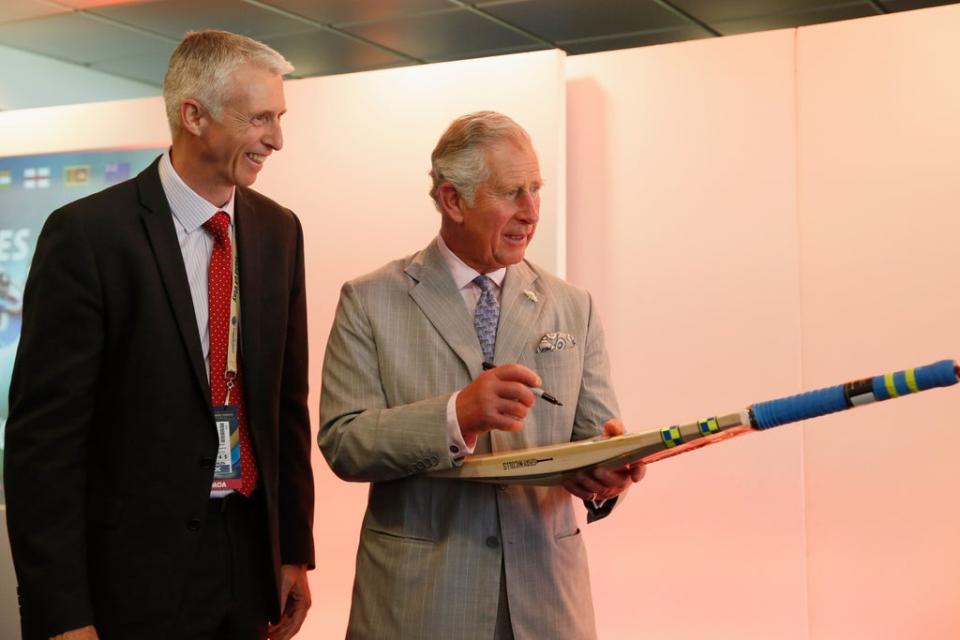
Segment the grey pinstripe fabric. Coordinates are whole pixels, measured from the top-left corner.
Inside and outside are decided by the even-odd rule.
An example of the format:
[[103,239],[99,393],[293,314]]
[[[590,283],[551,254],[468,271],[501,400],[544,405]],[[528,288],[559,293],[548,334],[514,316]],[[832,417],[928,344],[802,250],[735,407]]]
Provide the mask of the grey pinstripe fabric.
[[[426,478],[422,471],[451,467],[445,432],[445,409],[448,396],[481,373],[482,356],[472,321],[435,243],[425,250],[344,285],[324,363],[319,442],[328,463],[342,479],[372,482],[359,547],[348,637],[358,639],[493,639],[503,561],[513,630],[517,639],[589,639],[595,636],[587,562],[569,494],[561,488],[500,487]],[[552,393],[564,401],[563,408],[537,402],[520,434],[498,432],[480,439],[476,452],[507,450],[591,437],[600,432],[605,421],[618,415],[600,325],[589,295],[525,262],[508,268],[501,295],[500,327],[495,348],[494,363],[520,362],[536,370]],[[575,335],[576,348],[536,354],[540,337],[554,330]]]

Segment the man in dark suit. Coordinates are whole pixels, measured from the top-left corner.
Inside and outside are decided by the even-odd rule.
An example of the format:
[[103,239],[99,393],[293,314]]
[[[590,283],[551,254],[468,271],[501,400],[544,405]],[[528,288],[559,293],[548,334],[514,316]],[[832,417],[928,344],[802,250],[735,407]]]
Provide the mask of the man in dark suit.
[[23,332],[12,377],[5,464],[9,532],[18,580],[24,638],[37,638],[290,638],[299,630],[311,601],[305,572],[315,563],[312,536],[313,492],[307,400],[307,345],[302,232],[295,214],[250,189],[267,156],[283,146],[279,119],[285,111],[282,76],[293,69],[281,55],[257,41],[220,31],[189,33],[173,54],[163,87],[173,147],[136,178],[66,206],[50,215],[39,240],[25,292]]

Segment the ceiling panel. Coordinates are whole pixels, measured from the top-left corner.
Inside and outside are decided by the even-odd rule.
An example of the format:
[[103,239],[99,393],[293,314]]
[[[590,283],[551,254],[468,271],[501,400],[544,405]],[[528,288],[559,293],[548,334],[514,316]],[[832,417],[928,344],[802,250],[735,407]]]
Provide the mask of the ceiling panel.
[[836,0],[670,0],[671,4],[695,18],[709,24],[717,22],[751,19],[763,16],[774,15],[817,10],[832,6],[856,4],[861,4],[856,2]]
[[294,75],[300,77],[345,73],[351,71],[358,71],[412,63],[410,61],[373,46],[327,31],[315,29],[294,34],[264,39],[264,42],[282,53],[296,68]]
[[71,13],[45,18],[0,24],[0,44],[10,46],[60,59],[73,61],[81,64],[124,57],[167,52],[171,43],[164,38],[152,36],[106,23],[81,13]]
[[193,0],[0,0],[0,44],[160,86],[170,53],[186,30],[214,27],[249,35],[276,47],[298,67],[292,77],[306,77],[541,49],[552,43],[574,54],[659,44],[711,36],[711,30],[724,35],[793,27],[955,3],[940,0],[463,0]]
[[480,3],[476,6],[484,11],[553,42],[590,37],[678,27],[689,23],[681,17],[650,0],[595,0],[588,2],[580,0],[524,0],[502,1]]
[[76,9],[89,9],[93,8],[113,5],[130,4],[151,2],[155,0],[51,0],[58,4],[67,6]]
[[447,11],[360,25],[344,27],[344,29],[377,43],[426,61],[448,60],[496,52],[546,48],[545,45],[466,10],[455,9]]
[[775,29],[796,27],[808,25],[877,15],[878,11],[873,6],[866,2],[860,3],[851,3],[818,9],[812,9],[726,21],[710,22],[711,26],[724,35],[730,35]]
[[169,63],[169,59],[176,45],[171,43],[168,51],[160,54],[129,56],[111,60],[106,60],[90,64],[90,68],[161,87]]
[[320,3],[316,0],[264,0],[264,4],[274,6],[312,19],[324,24],[358,23],[418,14],[431,11],[450,9],[452,4],[447,0],[324,0]]
[[956,0],[879,0],[880,4],[891,11],[896,11],[909,10],[951,4],[955,4]]
[[715,37],[696,25],[686,25],[677,28],[613,35],[600,38],[594,38],[565,41],[558,41],[558,45],[570,54],[574,55],[619,49],[639,47],[690,40]]
[[127,24],[160,33],[179,41],[187,31],[208,28],[217,28],[257,38],[300,31],[306,26],[303,22],[289,18],[272,11],[266,10],[239,0],[159,0],[154,2],[115,6],[94,10],[93,13]]
[[3,0],[2,8],[0,8],[0,23],[5,22],[28,19],[68,12],[71,10],[43,0]]

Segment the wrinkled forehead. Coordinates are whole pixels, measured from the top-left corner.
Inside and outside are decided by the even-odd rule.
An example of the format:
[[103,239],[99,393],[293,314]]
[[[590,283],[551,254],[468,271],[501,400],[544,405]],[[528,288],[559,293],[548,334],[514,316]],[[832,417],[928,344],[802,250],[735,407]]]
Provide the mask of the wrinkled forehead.
[[488,181],[492,186],[525,185],[541,182],[538,159],[535,151],[529,141],[521,138],[507,138],[491,144],[485,149],[485,158],[489,175]]
[[224,104],[247,105],[254,106],[259,110],[269,110],[282,111],[285,107],[282,76],[265,67],[247,62],[237,67],[230,76],[224,91]]

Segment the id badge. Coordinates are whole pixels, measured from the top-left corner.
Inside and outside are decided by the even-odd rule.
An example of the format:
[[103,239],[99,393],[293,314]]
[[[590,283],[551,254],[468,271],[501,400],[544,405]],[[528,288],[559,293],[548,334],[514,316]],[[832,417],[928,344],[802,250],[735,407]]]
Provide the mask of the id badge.
[[218,437],[218,448],[213,479],[212,490],[236,490],[242,487],[242,479],[237,411],[235,406],[224,405],[213,407],[213,414]]

